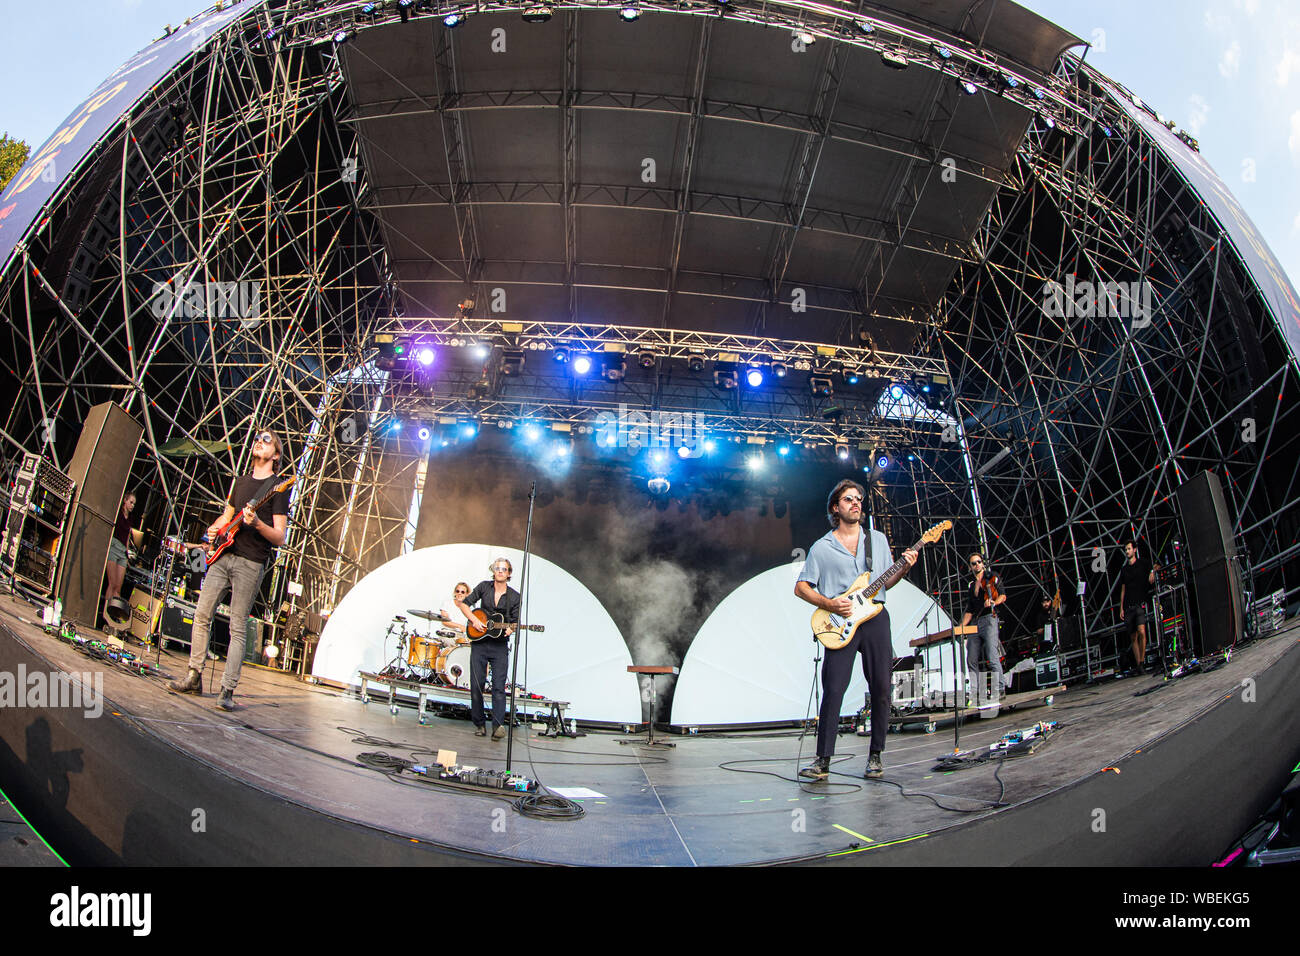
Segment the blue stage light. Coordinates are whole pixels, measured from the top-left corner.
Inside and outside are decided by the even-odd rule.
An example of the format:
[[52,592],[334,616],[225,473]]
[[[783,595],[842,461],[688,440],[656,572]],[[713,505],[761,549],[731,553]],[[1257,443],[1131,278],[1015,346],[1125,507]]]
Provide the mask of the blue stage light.
[[789,442],[781,441],[776,446],[777,454],[782,457],[787,457],[791,451],[791,446]]
[[416,356],[417,360],[421,365],[426,367],[431,365],[434,361],[436,356],[435,350],[431,347],[427,346],[423,346],[417,350]]
[[467,438],[472,438],[478,434],[478,426],[473,423],[466,423],[461,425],[460,432],[461,436]]
[[444,25],[449,28],[454,28],[462,23],[464,18],[462,14],[458,12],[452,12],[443,17],[443,21]]
[[888,467],[890,460],[887,455],[881,455],[877,457],[875,464],[877,468],[882,470]]
[[572,366],[574,373],[578,375],[585,375],[592,369],[592,359],[587,355],[581,355],[573,358]]
[[716,449],[716,442],[712,438],[708,439],[705,439],[703,443],[703,449],[705,453],[713,453]]
[[757,368],[750,368],[746,373],[746,381],[750,387],[757,388],[763,383],[764,377],[762,370]]
[[523,432],[523,436],[526,442],[532,443],[538,440],[541,435],[541,430],[536,424],[530,423],[524,426]]
[[402,423],[398,420],[393,420],[390,424],[388,429],[390,433],[399,433],[402,429]]
[[691,453],[690,447],[686,445],[683,445],[678,448],[678,454],[682,459],[689,457]]
[[896,400],[900,400],[904,394],[904,390],[902,386],[898,384],[893,384],[890,389],[890,395]]

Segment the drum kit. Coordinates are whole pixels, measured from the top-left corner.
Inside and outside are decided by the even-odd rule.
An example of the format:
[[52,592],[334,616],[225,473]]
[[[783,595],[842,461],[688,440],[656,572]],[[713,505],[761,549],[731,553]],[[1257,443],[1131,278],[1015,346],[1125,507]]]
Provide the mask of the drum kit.
[[425,683],[439,684],[468,690],[470,686],[470,641],[464,634],[447,627],[435,627],[435,623],[447,625],[448,619],[436,610],[407,609],[407,615],[427,622],[427,632],[422,633],[419,625],[413,622],[409,625],[405,615],[395,615],[388,628],[385,640],[396,635],[398,652],[379,675]]

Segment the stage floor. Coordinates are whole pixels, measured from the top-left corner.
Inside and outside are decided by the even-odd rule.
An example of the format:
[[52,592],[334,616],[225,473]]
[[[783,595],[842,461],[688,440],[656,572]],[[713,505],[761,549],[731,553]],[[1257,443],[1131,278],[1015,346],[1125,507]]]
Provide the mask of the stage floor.
[[[391,715],[386,701],[305,683],[278,671],[246,665],[233,715],[214,708],[222,662],[206,670],[203,699],[169,693],[164,678],[142,678],[92,660],[36,627],[34,608],[5,596],[0,605],[0,667],[102,673],[106,702],[100,718],[65,710],[0,710],[0,784],[26,813],[33,823],[69,862],[273,864],[507,862],[583,865],[730,865],[778,862],[1003,864],[1044,863],[1205,865],[1260,812],[1260,793],[1278,791],[1276,769],[1256,764],[1255,779],[1226,782],[1243,730],[1297,740],[1292,693],[1300,663],[1295,627],[1237,651],[1224,668],[1163,684],[1154,676],[1072,688],[1056,696],[1054,706],[1030,706],[961,725],[961,749],[986,746],[1008,731],[1052,719],[1062,726],[1034,755],[945,774],[934,771],[935,761],[953,750],[953,728],[889,734],[883,780],[863,780],[868,738],[841,734],[831,778],[825,783],[799,782],[794,775],[813,755],[814,738],[794,731],[670,737],[672,750],[620,744],[623,734],[592,732],[577,739],[544,738],[528,728],[515,728],[513,769],[553,788],[589,788],[583,819],[560,821],[531,819],[510,808],[514,795],[455,792],[360,767],[356,755],[374,751],[432,761],[431,751],[455,750],[459,763],[503,770],[507,744],[473,736],[469,720],[432,716],[421,726],[411,705]],[[1210,807],[1227,837],[1179,814],[1179,800],[1205,803],[1205,790],[1240,808]],[[184,675],[185,658],[164,651],[160,664],[168,678]],[[1205,747],[1216,747],[1214,775],[1205,775]],[[1110,823],[1097,830],[1097,809],[1110,810]],[[1247,680],[1259,682],[1249,701],[1240,700]],[[1276,753],[1276,764],[1292,767],[1294,754]]]

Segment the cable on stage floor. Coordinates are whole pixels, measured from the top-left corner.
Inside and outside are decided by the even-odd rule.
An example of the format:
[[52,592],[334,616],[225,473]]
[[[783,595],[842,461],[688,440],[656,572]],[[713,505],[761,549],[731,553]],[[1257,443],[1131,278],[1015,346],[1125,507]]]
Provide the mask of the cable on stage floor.
[[532,818],[550,820],[578,819],[585,815],[585,807],[567,798],[550,794],[530,794],[519,798],[512,804],[513,808],[522,815]]

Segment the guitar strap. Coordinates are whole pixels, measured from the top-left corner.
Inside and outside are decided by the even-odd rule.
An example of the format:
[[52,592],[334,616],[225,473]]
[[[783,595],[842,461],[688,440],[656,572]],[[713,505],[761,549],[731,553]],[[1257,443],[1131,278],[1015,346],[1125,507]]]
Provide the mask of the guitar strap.
[[273,474],[267,478],[259,488],[253,493],[245,504],[240,506],[240,510],[249,504],[259,501],[266,492],[276,484],[277,476]]

